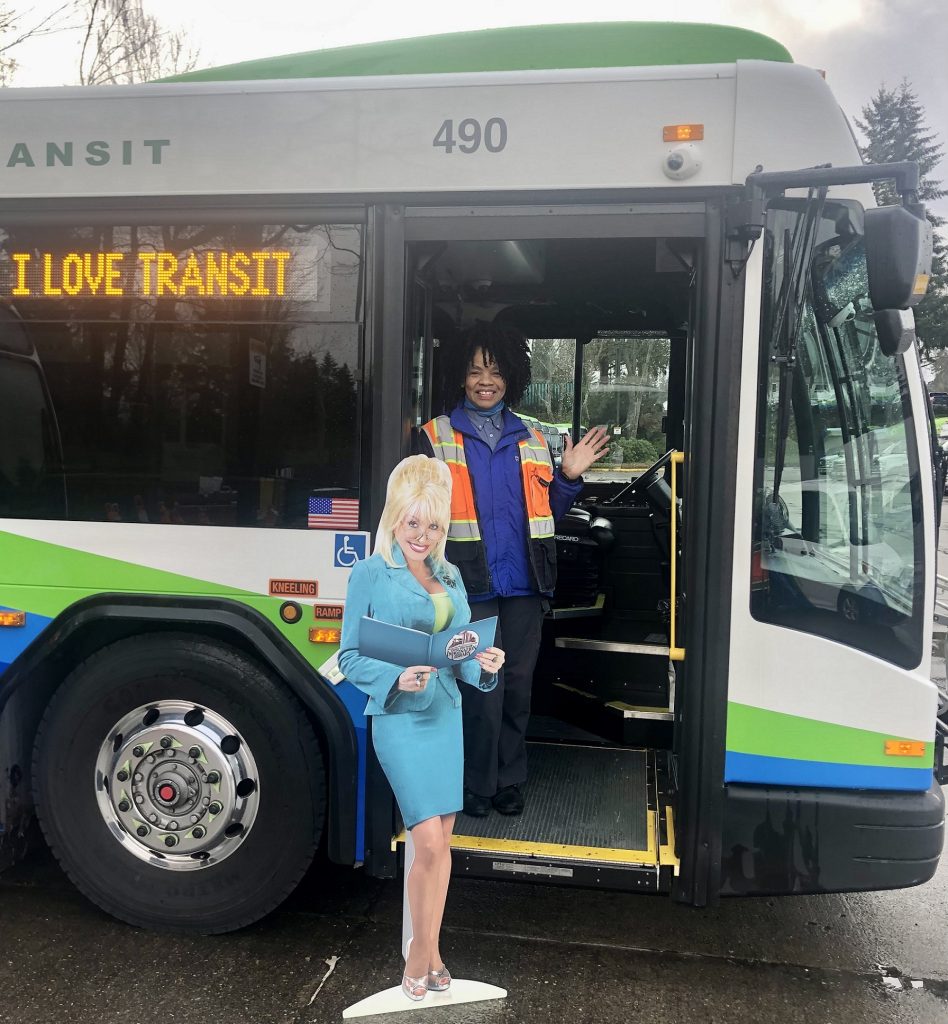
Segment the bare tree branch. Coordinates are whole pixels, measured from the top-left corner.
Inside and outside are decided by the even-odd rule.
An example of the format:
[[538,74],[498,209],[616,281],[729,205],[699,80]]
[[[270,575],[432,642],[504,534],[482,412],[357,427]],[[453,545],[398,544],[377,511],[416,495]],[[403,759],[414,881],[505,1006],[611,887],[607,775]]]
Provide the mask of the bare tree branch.
[[[32,38],[47,35],[64,30],[67,26],[63,22],[64,14],[73,8],[75,0],[63,3],[34,23],[29,21],[32,10],[28,11],[23,14],[17,14],[5,5],[0,5],[0,85],[6,84],[17,65],[15,58],[7,55],[18,46]],[[19,30],[18,26],[25,19],[28,27]]]
[[197,61],[197,52],[188,47],[183,34],[163,30],[156,18],[144,11],[141,0],[78,0],[85,12],[85,31],[79,69],[80,81],[84,84],[130,83],[146,81],[193,69]]

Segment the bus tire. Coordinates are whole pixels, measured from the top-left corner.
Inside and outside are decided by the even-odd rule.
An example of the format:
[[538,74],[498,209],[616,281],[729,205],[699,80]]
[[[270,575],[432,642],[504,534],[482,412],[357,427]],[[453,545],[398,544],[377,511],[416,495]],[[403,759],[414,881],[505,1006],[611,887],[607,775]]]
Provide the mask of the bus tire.
[[259,664],[241,652],[207,638],[181,633],[157,633],[120,640],[81,663],[64,681],[49,704],[36,735],[33,768],[37,815],[50,848],[77,888],[102,909],[129,924],[169,931],[214,934],[246,926],[270,912],[291,893],[310,865],[323,830],[327,784],[321,751],[309,722],[297,701]]

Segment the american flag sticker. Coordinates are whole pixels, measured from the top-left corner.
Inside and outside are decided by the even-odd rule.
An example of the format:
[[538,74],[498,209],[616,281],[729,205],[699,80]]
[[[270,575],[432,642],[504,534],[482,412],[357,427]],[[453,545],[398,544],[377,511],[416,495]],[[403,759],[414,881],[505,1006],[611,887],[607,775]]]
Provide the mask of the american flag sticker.
[[359,500],[352,498],[320,497],[308,497],[308,527],[314,529],[358,529],[359,515]]

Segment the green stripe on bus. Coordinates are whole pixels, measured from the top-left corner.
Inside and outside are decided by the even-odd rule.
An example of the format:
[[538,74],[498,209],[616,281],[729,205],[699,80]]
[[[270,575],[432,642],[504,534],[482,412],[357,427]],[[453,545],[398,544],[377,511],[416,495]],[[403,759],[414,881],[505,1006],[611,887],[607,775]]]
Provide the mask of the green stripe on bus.
[[[40,614],[53,616],[81,597],[103,592],[162,593],[241,596],[250,595],[248,591],[46,542],[0,531],[0,602]],[[13,584],[7,580],[30,580],[29,585]]]
[[924,757],[910,757],[885,755],[885,740],[904,740],[908,738],[814,720],[737,703],[728,702],[727,749],[733,752],[791,759],[834,763],[894,767],[926,767],[932,763],[933,750],[931,742],[926,743]]
[[355,45],[248,61],[169,77],[163,81],[225,81],[499,71],[731,63],[742,58],[792,63],[792,57],[780,43],[757,32],[721,25],[653,22],[607,22],[525,26],[452,33]]
[[[0,604],[20,610],[53,618],[78,601],[104,593],[121,593],[227,597],[254,609],[262,615],[299,651],[312,667],[317,668],[339,648],[337,644],[309,643],[309,619],[305,616],[299,623],[286,624],[278,614],[284,599],[261,594],[81,551],[0,531]],[[3,575],[31,579],[30,585],[8,583],[1,579]],[[89,587],[90,580],[95,580],[98,586]]]

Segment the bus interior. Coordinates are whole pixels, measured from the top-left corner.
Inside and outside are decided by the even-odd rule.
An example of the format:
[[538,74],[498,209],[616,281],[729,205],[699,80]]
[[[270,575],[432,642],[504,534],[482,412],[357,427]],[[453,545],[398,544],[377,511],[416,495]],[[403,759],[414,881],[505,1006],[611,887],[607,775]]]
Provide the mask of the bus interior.
[[[456,871],[626,888],[667,890],[678,865],[675,849],[675,720],[680,711],[682,662],[670,660],[673,556],[681,580],[682,503],[674,501],[672,452],[685,450],[689,421],[687,394],[699,247],[697,238],[626,237],[426,242],[408,248],[415,286],[409,314],[416,425],[455,406],[457,391],[442,373],[439,357],[462,329],[479,319],[515,326],[527,337],[531,350],[532,383],[514,410],[547,435],[556,462],[566,430],[577,437],[596,424],[606,427],[613,439],[609,453],[587,473],[581,499],[556,525],[558,583],[545,622],[533,688],[526,806],[522,816],[458,817],[454,845]],[[676,610],[681,636],[681,585]]]

